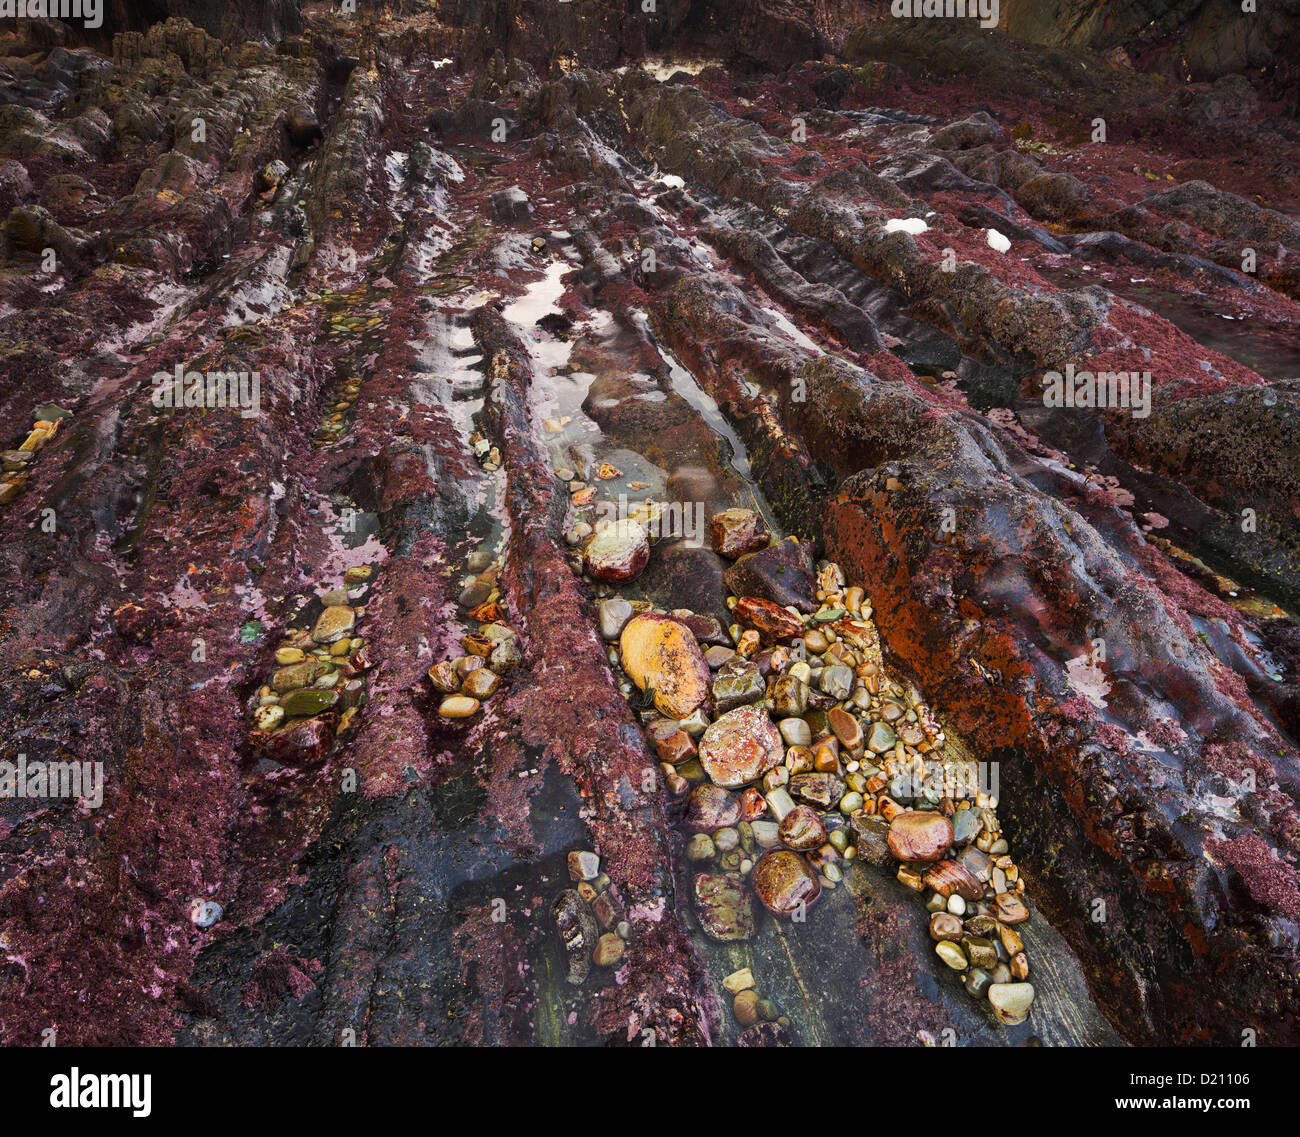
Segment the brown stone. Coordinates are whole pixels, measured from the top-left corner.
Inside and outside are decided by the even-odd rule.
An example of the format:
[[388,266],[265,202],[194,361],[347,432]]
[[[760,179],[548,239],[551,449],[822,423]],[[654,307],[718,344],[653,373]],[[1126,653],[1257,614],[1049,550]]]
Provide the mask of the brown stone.
[[697,750],[694,740],[683,730],[679,728],[663,737],[654,737],[654,744],[660,760],[676,766],[686,762],[697,756]]
[[693,787],[687,798],[684,823],[691,832],[708,833],[737,824],[741,819],[741,802],[735,795],[717,785],[705,783]]
[[856,756],[861,754],[863,749],[863,736],[860,722],[856,717],[839,707],[835,707],[826,712],[829,726],[842,745]]
[[826,842],[826,830],[824,824],[816,811],[805,805],[798,805],[781,820],[779,827],[779,834],[782,841],[786,846],[797,851],[808,851],[819,847]]
[[733,560],[745,554],[767,548],[770,536],[760,517],[755,511],[741,508],[731,508],[714,515],[710,520],[710,539],[713,549],[722,556]]
[[899,860],[911,862],[933,862],[939,860],[952,844],[953,829],[950,821],[939,813],[921,811],[910,811],[896,814],[891,821],[888,839],[890,849]]
[[977,900],[982,894],[983,888],[977,878],[965,867],[951,860],[944,860],[935,864],[925,872],[923,878],[925,886],[946,897],[956,894],[969,901]]
[[758,631],[764,643],[787,643],[803,634],[803,621],[774,602],[747,596],[739,599],[733,612],[737,621]]
[[724,874],[700,873],[694,878],[695,908],[702,928],[711,938],[722,941],[748,940],[753,935],[755,926],[752,905],[748,891],[739,877]]
[[782,761],[784,753],[781,738],[766,712],[756,706],[744,706],[729,712],[715,721],[705,730],[699,745],[700,760],[711,779],[720,786],[739,787],[754,781]]
[[796,852],[783,849],[768,852],[756,864],[752,873],[753,886],[761,902],[772,912],[778,915],[790,915],[815,901],[820,894],[821,886],[816,874],[803,856]]
[[1029,912],[1023,901],[1017,893],[1004,892],[996,894],[992,907],[992,914],[1001,924],[1012,925],[1025,922],[1029,917]]
[[963,923],[957,916],[947,912],[937,912],[930,918],[929,931],[932,939],[936,941],[944,940],[956,942],[961,940],[963,935]]

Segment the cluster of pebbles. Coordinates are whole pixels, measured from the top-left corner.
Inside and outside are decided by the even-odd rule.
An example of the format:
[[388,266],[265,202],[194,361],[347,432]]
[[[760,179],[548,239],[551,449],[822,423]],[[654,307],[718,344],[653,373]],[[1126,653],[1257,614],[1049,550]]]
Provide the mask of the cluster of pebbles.
[[356,376],[345,383],[342,390],[333,401],[328,404],[320,425],[313,435],[313,443],[318,446],[326,446],[339,442],[344,436],[348,428],[348,413],[354,405],[361,392],[362,379]]
[[0,505],[7,505],[17,497],[28,477],[30,464],[34,461],[36,453],[56,435],[61,420],[71,417],[71,413],[57,406],[48,405],[38,408],[33,426],[17,449],[3,451],[0,455]]
[[502,678],[519,666],[522,656],[517,632],[506,623],[499,603],[501,594],[497,583],[500,567],[487,552],[479,550],[471,555],[468,565],[471,574],[459,597],[459,605],[468,611],[468,619],[477,623],[477,629],[464,635],[460,642],[465,654],[435,663],[428,669],[427,676],[434,689],[443,695],[437,713],[444,719],[467,719],[478,713],[484,701],[497,692]]
[[[774,916],[801,920],[823,892],[835,889],[854,860],[893,870],[900,883],[924,900],[937,959],[957,973],[970,996],[986,1001],[1001,1023],[1023,1023],[1035,994],[1018,926],[1029,918],[1022,879],[998,823],[996,797],[980,788],[978,764],[959,755],[914,687],[887,674],[866,590],[848,585],[838,565],[813,560],[796,538],[774,544],[756,512],[733,508],[711,518],[710,537],[715,551],[733,563],[726,580],[746,582],[741,594],[726,598],[733,623],[682,609],[667,612],[615,595],[598,601],[598,620],[612,666],[623,672],[622,690],[637,706],[672,793],[680,800],[697,915],[705,934],[722,941],[747,940],[756,932],[751,894]],[[629,583],[644,569],[650,554],[648,534],[636,519],[606,523],[582,543],[582,570],[604,586]]]
[[493,445],[488,437],[480,431],[474,431],[469,437],[469,441],[472,447],[474,455],[483,470],[490,473],[500,469],[502,460],[499,448]]
[[592,964],[605,968],[615,968],[622,962],[631,930],[621,902],[608,875],[602,871],[600,857],[589,849],[570,852],[567,859],[568,873],[575,886],[561,892],[553,903],[552,912],[560,939],[568,960],[567,982],[580,986],[587,978]]
[[276,666],[269,684],[261,687],[252,700],[250,711],[255,746],[269,757],[289,765],[323,760],[336,742],[352,737],[359,725],[359,715],[367,696],[365,676],[375,666],[364,640],[357,633],[372,572],[370,565],[346,569],[342,586],[328,590],[320,598],[321,609],[311,628],[290,628],[274,653]]

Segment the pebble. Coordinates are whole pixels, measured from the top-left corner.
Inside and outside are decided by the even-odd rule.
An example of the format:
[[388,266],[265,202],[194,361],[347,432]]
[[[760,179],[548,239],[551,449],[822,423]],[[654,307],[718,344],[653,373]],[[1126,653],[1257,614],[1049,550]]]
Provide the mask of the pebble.
[[737,829],[733,827],[725,827],[713,833],[713,839],[716,849],[720,852],[725,853],[733,851],[739,847],[740,839]]
[[868,733],[866,743],[867,748],[876,754],[884,754],[894,749],[897,742],[897,737],[893,729],[883,722],[874,722]]
[[355,611],[351,608],[340,604],[324,608],[318,619],[312,634],[312,639],[319,644],[328,644],[352,634],[355,624]]
[[1035,996],[1035,990],[1031,983],[1024,982],[1017,983],[994,983],[988,989],[988,999],[999,1021],[1006,1025],[1016,1025],[1025,1021]]
[[781,676],[772,682],[768,693],[773,713],[779,717],[800,717],[807,711],[810,693],[807,684],[793,673],[793,667],[790,673]]
[[779,830],[779,823],[774,821],[755,821],[751,823],[755,845],[764,849],[774,847],[780,843]]
[[470,717],[478,711],[481,704],[476,699],[460,695],[452,695],[443,700],[438,711],[440,716],[450,719],[461,719]]
[[959,945],[951,941],[941,940],[935,946],[936,953],[946,965],[955,970],[965,970],[969,965],[969,961]]
[[782,738],[788,746],[808,746],[812,740],[811,730],[808,723],[802,718],[793,717],[781,719],[777,724],[778,728]]
[[993,980],[989,972],[977,967],[971,967],[963,978],[963,984],[970,995],[976,998],[982,998],[988,990]]
[[960,845],[967,844],[977,836],[982,823],[976,810],[964,809],[957,812],[952,819],[954,830],[954,843]]
[[823,669],[819,682],[819,686],[824,693],[833,698],[841,701],[847,698],[852,689],[853,675],[850,669],[841,665],[832,665]]
[[778,849],[766,853],[756,864],[752,873],[752,882],[759,899],[768,910],[778,915],[789,915],[814,902],[820,894],[821,884],[816,874],[803,856],[790,850]]
[[966,936],[963,941],[966,952],[972,965],[991,971],[999,963],[993,942],[985,938],[976,936]]
[[687,858],[692,861],[702,861],[712,859],[717,852],[713,841],[708,833],[696,833],[688,839],[685,850]]
[[709,531],[711,544],[715,552],[728,559],[734,560],[746,554],[766,548],[770,540],[770,536],[760,517],[755,511],[741,508],[731,508],[714,515],[710,520]]
[[443,692],[449,694],[457,692],[461,686],[462,678],[458,673],[453,662],[449,661],[444,661],[434,664],[428,669],[427,676],[434,687]]
[[733,995],[754,987],[754,979],[751,969],[747,967],[730,974],[723,979],[724,990]]
[[724,787],[740,787],[759,778],[767,771],[781,762],[784,754],[780,736],[766,713],[755,706],[742,706],[721,716],[705,730],[699,745],[700,760],[705,770],[715,783]]
[[702,928],[711,938],[723,941],[747,940],[753,936],[755,926],[753,910],[748,891],[738,876],[713,873],[696,874],[694,885],[696,912]]
[[654,690],[654,706],[668,719],[683,720],[704,703],[709,694],[710,672],[693,634],[683,623],[666,616],[651,614],[634,616],[623,628],[620,638],[620,652],[624,670],[640,690]]
[[853,753],[860,754],[863,746],[863,736],[861,726],[857,718],[840,708],[831,708],[827,713],[829,727],[844,748]]
[[308,688],[290,692],[281,700],[281,706],[286,717],[304,717],[319,714],[334,707],[338,700],[338,692]]
[[613,932],[607,932],[600,936],[593,954],[593,962],[602,967],[611,967],[616,965],[623,959],[626,948],[625,941]]
[[1012,925],[1022,923],[1029,919],[1028,910],[1020,896],[1015,893],[1004,892],[996,895],[992,907],[992,914],[1001,924]]
[[716,713],[722,714],[738,707],[759,702],[765,694],[765,685],[759,666],[753,662],[737,658],[726,663],[717,671],[712,684],[713,705]]
[[846,787],[843,781],[833,774],[821,772],[815,773],[802,773],[791,777],[789,785],[789,793],[796,800],[824,811],[834,807],[844,795]]
[[941,911],[934,914],[931,918],[929,926],[929,932],[932,938],[937,941],[957,941],[961,939],[963,934],[963,928],[962,921],[956,916],[945,911]]
[[462,694],[480,700],[490,697],[498,688],[500,681],[499,676],[488,668],[480,668],[470,673],[465,679],[461,689]]
[[276,651],[275,656],[276,663],[282,666],[287,666],[303,662],[306,658],[304,652],[297,648],[281,648]]
[[800,636],[803,630],[802,620],[786,609],[770,601],[750,596],[739,598],[733,611],[737,620],[757,630],[765,643],[787,643]]
[[567,863],[570,879],[577,881],[593,881],[600,875],[600,857],[595,853],[588,850],[576,850],[568,854]]
[[285,710],[278,705],[259,706],[254,713],[254,724],[257,730],[270,731],[275,729],[285,720]]
[[745,989],[736,994],[733,1001],[733,1012],[738,1023],[743,1026],[749,1026],[761,1020],[758,1007],[759,999],[757,992],[752,989]]
[[622,598],[614,598],[601,601],[598,605],[598,620],[600,632],[603,638],[610,641],[617,640],[625,627],[633,615],[633,609],[630,602]]
[[897,859],[908,862],[933,862],[939,860],[951,845],[953,834],[952,826],[948,819],[940,814],[922,811],[898,813],[891,822],[888,837],[889,847]]
[[740,798],[721,787],[706,782],[693,788],[688,796],[683,822],[687,828],[694,832],[712,832],[734,826],[740,821],[742,812]]
[[779,823],[779,834],[782,841],[788,848],[798,851],[807,851],[818,848],[826,842],[826,829],[818,813],[807,805],[799,805],[787,813]]
[[638,522],[621,518],[602,527],[588,543],[584,552],[584,568],[593,579],[613,583],[624,583],[635,579],[648,563],[650,552],[647,530]]

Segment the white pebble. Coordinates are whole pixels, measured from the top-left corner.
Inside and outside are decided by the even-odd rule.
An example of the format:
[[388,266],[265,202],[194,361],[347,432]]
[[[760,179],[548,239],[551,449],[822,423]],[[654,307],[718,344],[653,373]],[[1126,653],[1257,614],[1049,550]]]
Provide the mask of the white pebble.
[[1005,253],[1011,249],[1011,242],[1005,235],[994,229],[989,229],[987,235],[987,243],[991,248],[1000,253]]
[[884,228],[887,233],[896,232],[904,232],[909,234],[916,235],[926,232],[929,227],[925,221],[919,218],[908,218],[904,219],[888,219]]

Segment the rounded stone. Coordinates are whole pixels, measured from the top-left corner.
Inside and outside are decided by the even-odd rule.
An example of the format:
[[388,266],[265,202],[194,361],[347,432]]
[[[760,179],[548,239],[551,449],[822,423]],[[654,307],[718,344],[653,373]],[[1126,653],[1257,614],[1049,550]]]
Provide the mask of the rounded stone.
[[951,941],[941,940],[935,945],[935,951],[947,966],[955,970],[965,970],[969,965],[969,961],[959,945]]
[[330,644],[346,636],[351,636],[355,625],[356,616],[353,608],[342,605],[333,605],[325,608],[319,617],[312,633],[312,639],[319,644]]
[[988,988],[988,999],[999,1021],[1006,1025],[1016,1025],[1025,1021],[1035,996],[1035,990],[1032,984],[1025,982],[1018,983],[995,983]]
[[461,719],[470,717],[480,709],[480,703],[476,699],[461,695],[453,695],[443,700],[439,708],[439,716],[450,719]]
[[733,1012],[738,1023],[743,1026],[749,1026],[761,1020],[758,1006],[760,998],[757,992],[751,988],[738,992],[735,996],[733,1002]]
[[953,830],[951,822],[941,814],[924,811],[913,811],[897,814],[891,823],[887,839],[891,852],[901,861],[929,863],[939,860],[952,844]]
[[757,630],[765,643],[787,643],[801,635],[803,628],[802,620],[784,608],[770,601],[759,598],[746,596],[739,599],[733,612],[739,622]]
[[702,861],[711,859],[715,854],[716,850],[713,840],[708,833],[696,833],[687,841],[685,850],[687,858],[692,861]]
[[742,508],[731,508],[714,515],[710,520],[710,541],[714,550],[722,556],[733,560],[745,554],[763,549],[768,546],[770,538],[760,516],[754,511]]
[[803,718],[792,717],[781,719],[777,724],[780,733],[785,743],[790,746],[809,746],[812,740],[811,730],[807,722]]
[[638,522],[627,519],[621,519],[610,523],[601,528],[588,543],[584,553],[584,566],[589,575],[597,580],[613,583],[624,583],[635,579],[644,569],[649,560],[650,550],[646,528]]
[[481,700],[490,697],[498,688],[501,679],[496,673],[487,668],[481,668],[469,673],[462,684],[461,693],[470,697]]
[[725,827],[714,833],[713,838],[716,849],[720,852],[726,853],[731,852],[738,848],[740,843],[739,832],[735,827]]
[[780,764],[784,754],[781,738],[765,711],[755,706],[743,706],[721,716],[706,729],[699,744],[700,761],[711,779],[719,786],[736,788],[757,780],[767,771]]
[[959,941],[963,934],[963,925],[961,920],[956,916],[945,911],[935,912],[931,918],[929,926],[929,933],[934,941]]
[[755,864],[751,879],[759,899],[767,909],[777,915],[788,916],[814,902],[820,894],[821,885],[817,875],[802,855],[789,850],[779,849],[767,853]]
[[704,783],[693,788],[687,798],[684,822],[687,828],[696,833],[709,833],[735,826],[741,818],[742,808],[741,802],[735,795],[716,785]]
[[820,817],[815,810],[805,805],[798,805],[784,816],[779,825],[779,834],[782,841],[788,848],[798,851],[807,851],[818,848],[826,842],[826,829]]
[[680,621],[658,614],[644,614],[632,618],[623,629],[620,638],[620,652],[623,669],[641,691],[653,690],[655,708],[668,719],[684,720],[708,698],[711,677],[708,666],[690,629]]

